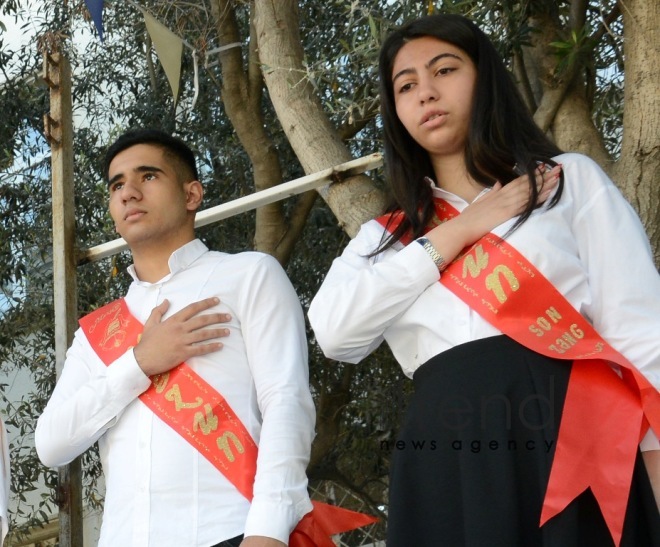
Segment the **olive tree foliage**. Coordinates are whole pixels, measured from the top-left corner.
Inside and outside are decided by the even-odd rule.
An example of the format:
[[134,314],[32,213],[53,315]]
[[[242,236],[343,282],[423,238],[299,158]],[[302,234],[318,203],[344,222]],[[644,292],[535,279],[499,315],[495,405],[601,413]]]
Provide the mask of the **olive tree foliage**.
[[[47,89],[38,84],[42,52],[56,49],[67,55],[73,68],[77,243],[81,250],[116,237],[106,210],[107,194],[100,170],[102,152],[114,135],[132,126],[158,126],[182,136],[197,151],[208,207],[380,150],[376,61],[379,44],[389,27],[435,10],[467,14],[491,35],[510,67],[538,121],[563,148],[587,152],[604,165],[640,211],[657,250],[659,234],[657,173],[659,106],[648,97],[647,81],[658,82],[658,59],[643,58],[639,43],[657,52],[658,11],[654,0],[603,1],[463,1],[391,2],[384,0],[249,0],[137,0],[133,2],[105,2],[105,42],[97,40],[83,0],[38,3],[27,0],[0,1],[2,20],[22,24],[33,37],[27,46],[18,48],[0,36],[0,94],[5,117],[0,129],[0,243],[0,362],[5,370],[29,371],[35,387],[19,400],[2,402],[9,426],[20,434],[12,450],[12,494],[19,499],[41,482],[52,488],[56,475],[39,465],[29,439],[55,380],[53,350],[49,149],[43,135],[42,115],[49,110]],[[312,481],[333,480],[348,486],[377,511],[386,501],[388,457],[409,385],[385,348],[355,367],[325,360],[310,331],[310,380],[317,408],[317,435],[308,472]],[[233,252],[252,248],[272,254],[285,265],[306,309],[330,264],[365,220],[381,212],[387,199],[379,172],[357,177],[206,227],[198,233],[213,248]],[[99,263],[82,265],[78,273],[80,315],[124,293],[129,280],[123,271],[131,259],[126,253]],[[136,3],[185,39],[180,96],[176,105]],[[42,505],[21,503],[13,521],[33,523],[45,520],[52,507],[45,498]],[[103,501],[93,482],[98,474],[98,459],[93,450],[84,456],[89,500]],[[242,45],[215,54],[214,49],[234,42]],[[632,75],[634,86],[623,86]]]

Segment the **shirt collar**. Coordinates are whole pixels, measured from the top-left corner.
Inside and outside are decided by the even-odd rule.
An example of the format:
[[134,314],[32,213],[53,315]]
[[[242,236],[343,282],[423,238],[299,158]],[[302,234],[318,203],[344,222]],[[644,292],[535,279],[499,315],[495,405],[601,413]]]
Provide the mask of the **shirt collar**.
[[[438,186],[434,180],[429,177],[425,177],[425,179],[431,188],[434,197],[444,199],[450,203],[454,204],[469,205],[464,199]],[[478,200],[491,190],[491,187],[486,187],[475,197],[474,201]]]
[[[157,283],[163,283],[179,272],[187,268],[202,255],[208,251],[207,246],[198,239],[195,239],[184,245],[172,253],[168,261],[170,273]],[[146,283],[139,280],[136,273],[133,263],[126,269],[136,283],[143,284]]]

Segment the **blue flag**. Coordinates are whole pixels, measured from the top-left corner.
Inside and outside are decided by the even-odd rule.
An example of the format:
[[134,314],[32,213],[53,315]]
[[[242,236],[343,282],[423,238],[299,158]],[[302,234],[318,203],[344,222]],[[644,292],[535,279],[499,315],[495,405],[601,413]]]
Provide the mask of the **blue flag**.
[[103,28],[102,15],[104,3],[104,0],[85,0],[86,5],[89,11],[93,21],[96,27],[101,41],[103,41]]

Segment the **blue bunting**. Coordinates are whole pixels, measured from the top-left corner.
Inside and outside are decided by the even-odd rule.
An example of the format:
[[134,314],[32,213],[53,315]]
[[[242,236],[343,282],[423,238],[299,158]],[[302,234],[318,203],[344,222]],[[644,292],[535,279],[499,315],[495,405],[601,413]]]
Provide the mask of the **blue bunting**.
[[104,4],[104,0],[85,0],[86,5],[88,9],[96,27],[99,35],[100,40],[103,41],[103,28],[102,15]]

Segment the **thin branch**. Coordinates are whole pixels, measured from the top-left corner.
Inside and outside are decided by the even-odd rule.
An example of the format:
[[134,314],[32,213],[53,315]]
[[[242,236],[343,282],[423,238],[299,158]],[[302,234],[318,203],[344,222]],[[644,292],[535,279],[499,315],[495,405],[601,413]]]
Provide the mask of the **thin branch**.
[[293,251],[296,242],[300,240],[302,232],[303,231],[310,213],[319,195],[316,189],[305,193],[300,196],[289,218],[289,226],[274,251],[275,258],[283,265],[287,264]]
[[518,84],[518,88],[530,112],[535,112],[537,109],[537,105],[525,65],[524,60],[524,53],[521,51],[515,51],[513,58],[513,70],[514,76]]
[[553,89],[544,92],[540,104],[534,114],[534,120],[539,127],[546,133],[552,124],[556,114],[564,99],[575,74],[575,70],[571,70],[570,74],[565,75],[568,76],[561,81],[557,87]]
[[585,27],[588,3],[588,0],[572,0],[570,7],[570,26],[571,30],[577,33]]
[[618,2],[606,17],[602,19],[602,25],[594,32],[590,38],[592,40],[599,42],[603,37],[606,33],[613,37],[613,34],[610,28],[611,25],[621,14]]

